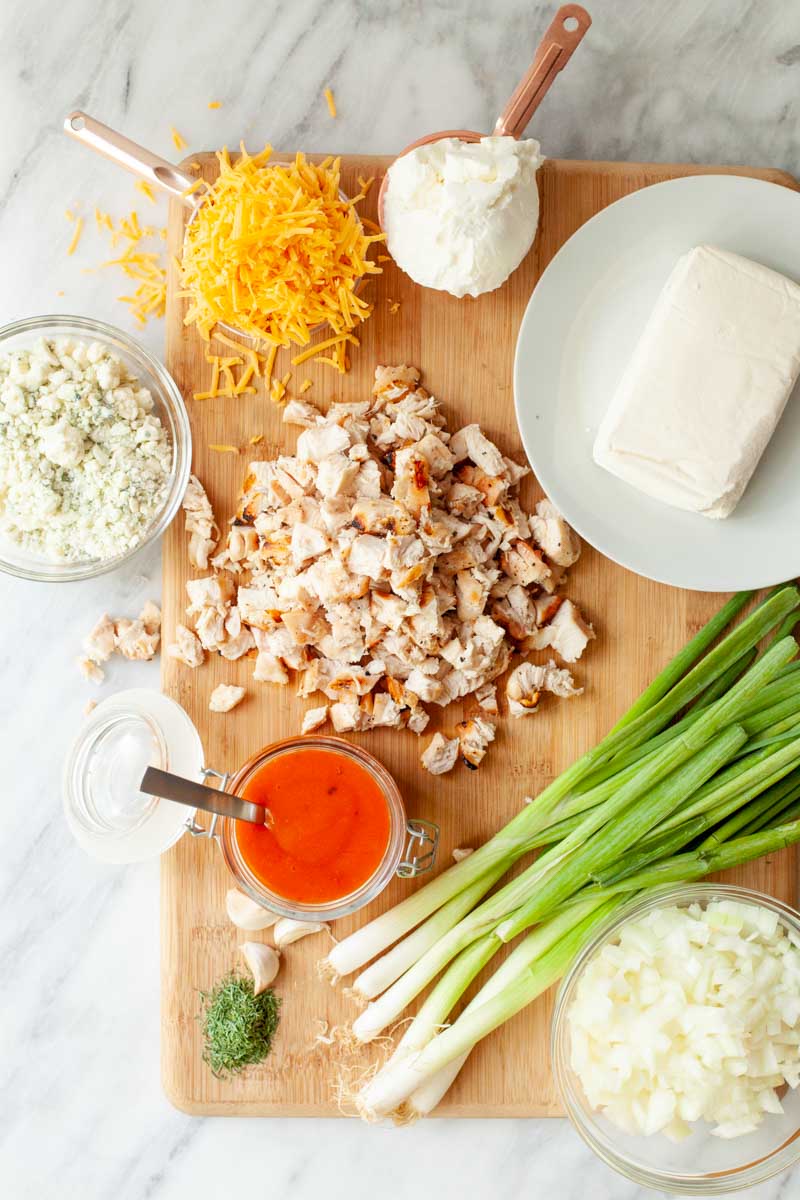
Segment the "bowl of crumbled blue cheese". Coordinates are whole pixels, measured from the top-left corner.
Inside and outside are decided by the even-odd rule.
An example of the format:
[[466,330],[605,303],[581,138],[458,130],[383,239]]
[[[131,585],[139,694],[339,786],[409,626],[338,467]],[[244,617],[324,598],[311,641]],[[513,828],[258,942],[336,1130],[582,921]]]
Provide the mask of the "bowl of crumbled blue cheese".
[[181,394],[168,372],[127,334],[102,323],[79,317],[46,317],[24,320],[0,329],[0,569],[23,578],[54,581],[88,578],[113,569],[160,536],[178,511],[190,473],[191,433]]

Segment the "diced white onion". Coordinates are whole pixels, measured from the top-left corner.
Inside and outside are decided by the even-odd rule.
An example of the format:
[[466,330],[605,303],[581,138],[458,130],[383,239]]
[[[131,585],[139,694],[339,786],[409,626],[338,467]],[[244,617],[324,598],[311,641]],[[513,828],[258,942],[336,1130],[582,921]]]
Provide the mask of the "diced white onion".
[[689,1134],[691,1123],[704,1119],[718,1137],[732,1138],[755,1130],[766,1114],[784,1111],[776,1089],[797,1087],[800,1076],[800,952],[795,935],[773,911],[750,903],[719,899],[706,906],[658,908],[629,923],[585,965],[567,1016],[571,1042],[571,1062],[590,1104],[627,1133],[650,1135],[660,1132],[677,1141]]

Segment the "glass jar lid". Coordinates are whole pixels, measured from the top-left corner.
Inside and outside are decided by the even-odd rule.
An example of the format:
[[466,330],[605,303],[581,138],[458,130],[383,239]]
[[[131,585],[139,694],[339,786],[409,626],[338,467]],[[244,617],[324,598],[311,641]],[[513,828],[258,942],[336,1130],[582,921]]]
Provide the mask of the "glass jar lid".
[[64,781],[64,807],[67,821],[76,840],[89,854],[106,862],[124,863],[138,861],[159,855],[175,843],[184,830],[191,812],[181,805],[147,795],[138,788],[146,767],[153,766],[191,778],[199,777],[202,765],[202,746],[196,728],[184,710],[172,699],[147,689],[129,689],[101,702],[87,718],[66,761]]

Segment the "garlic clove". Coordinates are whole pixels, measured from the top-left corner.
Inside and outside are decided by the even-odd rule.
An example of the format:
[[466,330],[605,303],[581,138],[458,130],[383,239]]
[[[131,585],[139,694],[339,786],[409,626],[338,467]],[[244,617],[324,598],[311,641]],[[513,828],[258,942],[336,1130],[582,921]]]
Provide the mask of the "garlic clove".
[[270,927],[276,923],[278,916],[267,909],[236,888],[231,888],[226,894],[226,911],[231,921],[238,927],[247,931],[259,931]]
[[329,925],[325,923],[295,920],[287,918],[282,918],[276,924],[274,930],[274,939],[277,947],[282,948],[309,935],[329,929]]
[[455,848],[452,852],[452,858],[457,863],[462,861],[474,852],[474,848]]
[[265,943],[255,942],[245,942],[239,948],[242,955],[253,976],[254,992],[256,996],[265,991],[272,983],[276,977],[280,968],[280,951]]

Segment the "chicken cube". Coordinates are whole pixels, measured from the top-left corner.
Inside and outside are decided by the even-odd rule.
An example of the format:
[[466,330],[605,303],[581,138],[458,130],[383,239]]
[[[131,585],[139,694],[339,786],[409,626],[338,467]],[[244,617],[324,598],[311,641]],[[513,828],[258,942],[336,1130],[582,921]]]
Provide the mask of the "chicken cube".
[[576,605],[571,600],[565,600],[558,608],[551,621],[533,635],[533,643],[536,649],[553,648],[567,664],[576,662],[582,655],[589,641],[596,636],[591,624],[585,621]]
[[209,702],[210,712],[223,713],[229,712],[241,702],[246,694],[246,689],[240,686],[224,684],[220,684],[212,691]]
[[457,760],[460,744],[458,738],[446,738],[438,731],[433,736],[420,757],[421,764],[428,772],[434,775],[440,775],[448,772],[453,769]]
[[456,728],[463,762],[471,769],[476,769],[485,756],[489,745],[495,739],[495,724],[481,717],[477,716],[457,724]]
[[305,735],[321,727],[328,719],[329,705],[322,705],[317,707],[307,710],[303,717],[301,728],[301,734]]
[[182,624],[178,624],[175,631],[176,641],[167,647],[167,655],[192,668],[200,667],[205,659],[205,652],[199,640],[193,631]]
[[568,567],[574,564],[580,556],[581,549],[579,539],[549,499],[544,499],[536,505],[535,515],[529,519],[533,536],[550,561],[561,567]]

